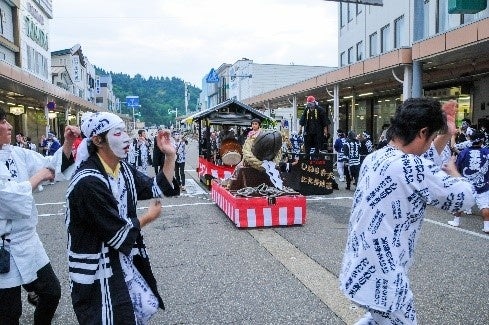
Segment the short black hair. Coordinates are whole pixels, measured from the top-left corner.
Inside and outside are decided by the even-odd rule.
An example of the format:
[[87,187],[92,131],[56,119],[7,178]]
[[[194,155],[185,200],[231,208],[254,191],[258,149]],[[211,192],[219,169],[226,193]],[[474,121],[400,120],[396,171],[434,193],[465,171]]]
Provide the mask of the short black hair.
[[253,118],[255,119],[252,119],[251,123],[257,122],[260,126],[261,124],[261,120],[257,118]]
[[387,132],[387,139],[397,138],[401,140],[405,145],[411,143],[416,137],[419,131],[426,127],[428,131],[428,136],[432,135],[436,132],[446,128],[446,116],[441,108],[441,104],[438,100],[431,98],[410,98],[403,102],[396,110],[394,117],[390,118],[391,125]]
[[0,108],[0,120],[5,119],[6,119],[6,112],[2,109],[4,108]]

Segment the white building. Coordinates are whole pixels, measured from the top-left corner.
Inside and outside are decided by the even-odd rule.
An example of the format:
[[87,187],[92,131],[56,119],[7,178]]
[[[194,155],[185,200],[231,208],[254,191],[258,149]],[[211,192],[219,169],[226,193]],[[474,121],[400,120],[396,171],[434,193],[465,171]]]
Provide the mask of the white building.
[[101,76],[96,76],[95,88],[96,100],[96,105],[104,108],[110,111],[116,111],[119,109],[117,100],[113,92],[113,88],[112,79],[110,75],[105,75]]
[[457,121],[468,117],[475,126],[483,119],[488,119],[489,65],[489,13],[486,0],[412,0],[408,1],[390,0],[365,0],[357,2],[383,3],[383,6],[364,5],[345,0],[338,3],[339,68],[311,79],[247,99],[245,103],[257,108],[266,105],[277,108],[291,106],[296,111],[307,94],[313,94],[322,104],[327,102],[334,129],[353,130],[357,132],[368,131],[377,140],[383,124],[388,124],[390,118],[402,100],[412,97],[435,97],[442,101],[453,99],[458,101]]
[[[57,67],[64,67],[68,73],[73,84],[67,89],[74,95],[92,103],[95,103],[95,67],[89,62],[87,58],[83,53],[80,45],[76,44],[71,48],[51,52],[51,63],[55,73],[58,71]],[[61,75],[53,76],[53,84],[58,84],[58,82],[62,83]]]
[[[21,0],[20,3],[20,33],[22,36],[20,39],[20,57],[21,67],[45,81],[50,81],[50,64],[51,57],[49,49],[49,20],[53,18],[52,13],[52,7],[51,0],[34,1],[28,0]],[[3,27],[3,21],[10,22],[13,14],[16,12],[4,7],[1,16]],[[11,23],[7,23],[6,34],[9,37],[14,36]],[[4,13],[10,19],[4,20]],[[8,60],[12,60],[11,55]]]
[[289,65],[269,64],[258,64],[249,59],[244,58],[237,61],[233,64],[223,64],[215,72],[218,77],[218,82],[209,82],[209,75],[213,70],[203,78],[201,95],[202,109],[208,108],[216,105],[228,99],[235,99],[242,101],[248,98],[256,96],[284,86],[306,80],[315,76],[323,74],[334,69],[330,67],[318,66]]

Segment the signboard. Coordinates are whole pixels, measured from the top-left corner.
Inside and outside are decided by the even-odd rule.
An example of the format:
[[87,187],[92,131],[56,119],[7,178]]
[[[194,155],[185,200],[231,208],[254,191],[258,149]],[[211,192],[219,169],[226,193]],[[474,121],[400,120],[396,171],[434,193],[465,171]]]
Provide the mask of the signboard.
[[74,56],[72,59],[73,71],[73,81],[76,82],[80,82],[81,80],[81,75],[79,58],[78,56]]
[[383,6],[383,1],[381,0],[325,0],[325,1],[344,2],[360,4],[368,5]]
[[139,96],[126,96],[126,106],[131,107],[139,107]]
[[331,194],[334,189],[338,189],[338,185],[334,179],[333,166],[333,162],[330,155],[326,155],[323,159],[311,160],[305,160],[301,159],[297,165],[291,167],[291,169],[287,172],[281,172],[281,176],[284,181],[284,185],[289,187],[297,191],[303,195],[322,195]]
[[206,82],[209,83],[218,83],[219,81],[219,77],[216,71],[212,68],[206,78]]

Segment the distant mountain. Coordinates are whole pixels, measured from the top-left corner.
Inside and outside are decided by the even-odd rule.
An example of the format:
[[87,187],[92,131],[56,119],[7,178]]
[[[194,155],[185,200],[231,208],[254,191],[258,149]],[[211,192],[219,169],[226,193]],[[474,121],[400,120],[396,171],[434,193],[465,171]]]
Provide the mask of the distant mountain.
[[[122,73],[108,72],[100,68],[95,67],[97,75],[111,75],[112,79],[114,95],[124,103],[126,96],[139,96],[139,101],[141,106],[139,110],[141,116],[137,118],[141,121],[146,122],[146,126],[161,125],[169,126],[175,119],[175,113],[168,114],[168,110],[172,111],[178,108],[178,116],[185,116],[185,101],[184,80],[174,77],[170,78],[166,77],[156,77],[150,76],[147,80],[138,74],[133,77]],[[201,90],[189,84],[188,89],[189,94],[188,107],[189,114],[198,110],[198,100]],[[132,116],[132,109],[121,104],[121,112]]]

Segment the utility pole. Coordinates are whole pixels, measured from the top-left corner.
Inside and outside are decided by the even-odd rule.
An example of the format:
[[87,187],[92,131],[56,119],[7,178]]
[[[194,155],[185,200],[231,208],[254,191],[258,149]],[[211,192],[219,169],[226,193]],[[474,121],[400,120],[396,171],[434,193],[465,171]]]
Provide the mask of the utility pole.
[[188,111],[189,93],[188,88],[190,84],[188,82],[184,82],[184,90],[185,108],[185,115],[188,115]]

